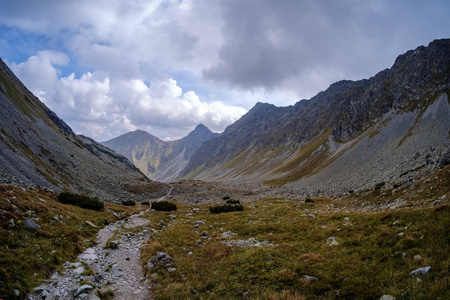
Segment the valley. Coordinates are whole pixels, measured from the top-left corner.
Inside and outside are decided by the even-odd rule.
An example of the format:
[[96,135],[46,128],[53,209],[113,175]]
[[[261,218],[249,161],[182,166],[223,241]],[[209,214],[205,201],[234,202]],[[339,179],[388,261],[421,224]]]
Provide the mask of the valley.
[[0,299],[7,299],[315,299],[450,299],[450,235],[450,39],[440,39],[400,55],[391,67],[368,79],[339,81],[310,99],[304,99],[286,108],[260,102],[221,133],[215,133],[200,123],[186,137],[173,141],[164,141],[142,130],[133,131],[102,143],[74,133],[70,127],[26,88],[0,59]]

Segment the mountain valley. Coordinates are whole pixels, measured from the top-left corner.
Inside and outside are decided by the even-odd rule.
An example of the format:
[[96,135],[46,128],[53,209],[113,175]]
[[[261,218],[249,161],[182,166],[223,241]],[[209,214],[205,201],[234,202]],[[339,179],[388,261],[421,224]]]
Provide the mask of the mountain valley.
[[[73,132],[71,128],[25,87],[4,62],[0,61],[0,299],[361,299],[450,299],[449,246],[450,206],[450,39],[442,39],[400,55],[392,66],[369,79],[337,82],[312,98],[285,108],[260,102],[222,133],[214,133],[201,123],[185,137],[175,141],[164,141],[141,129],[101,143]],[[103,205],[99,210],[61,201],[61,195],[67,194]]]

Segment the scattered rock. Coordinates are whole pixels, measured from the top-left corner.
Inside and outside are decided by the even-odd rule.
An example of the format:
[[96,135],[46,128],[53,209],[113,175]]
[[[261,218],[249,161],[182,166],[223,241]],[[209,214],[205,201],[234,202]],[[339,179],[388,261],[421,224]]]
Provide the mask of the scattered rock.
[[220,235],[224,238],[231,238],[235,236],[237,236],[237,234],[230,231],[226,231],[228,232],[224,232]]
[[414,256],[414,260],[417,261],[421,260],[422,258],[423,257],[419,254],[418,254]]
[[429,267],[425,267],[414,270],[409,273],[409,275],[422,276],[426,276],[431,268],[431,266],[427,266]]
[[73,270],[73,273],[76,274],[80,275],[81,274],[84,272],[85,272],[85,271],[84,267],[81,266]]
[[201,234],[201,237],[205,239],[210,239],[210,235],[207,231],[203,231]]
[[388,295],[384,295],[380,297],[379,300],[395,300],[396,298],[394,296]]
[[222,243],[228,246],[235,247],[242,247],[247,248],[254,247],[271,246],[273,245],[270,241],[266,240],[257,240],[254,238],[248,238],[250,239],[242,240],[236,240],[222,241]]
[[25,222],[25,227],[31,229],[40,229],[40,225],[36,224],[33,219],[27,219]]
[[303,279],[309,283],[313,281],[318,281],[318,278],[316,277],[311,276],[307,275],[303,275],[302,278]]
[[164,252],[157,252],[157,255],[150,258],[147,264],[148,268],[151,269],[159,266],[163,266],[165,268],[169,268],[174,267],[175,263],[174,264],[174,260],[171,256]]
[[78,296],[83,293],[86,292],[87,292],[93,289],[94,288],[90,285],[85,284],[78,288],[74,294],[74,296]]
[[431,205],[431,206],[435,207],[436,206],[442,205],[442,202],[440,200],[436,200],[432,202]]
[[91,248],[87,248],[84,253],[80,255],[79,256],[80,259],[87,260],[93,260],[98,259],[98,257],[95,253],[95,249]]
[[89,221],[85,221],[86,224],[92,227],[97,228],[97,226],[91,222]]

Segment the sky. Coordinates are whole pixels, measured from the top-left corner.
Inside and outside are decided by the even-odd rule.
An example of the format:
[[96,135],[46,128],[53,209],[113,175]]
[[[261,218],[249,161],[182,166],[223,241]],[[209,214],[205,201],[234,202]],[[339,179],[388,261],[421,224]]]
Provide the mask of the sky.
[[371,77],[381,70],[391,67],[398,55],[422,45],[427,45],[435,39],[450,37],[450,1],[418,0],[314,0],[76,0],[0,0],[0,56],[29,89],[72,128],[75,133],[86,135],[100,141],[108,140],[130,131],[142,129],[164,140],[177,139],[187,135],[200,122],[216,132],[220,132],[237,120],[259,101],[281,106],[293,105],[300,100],[310,98],[339,80],[358,80]]

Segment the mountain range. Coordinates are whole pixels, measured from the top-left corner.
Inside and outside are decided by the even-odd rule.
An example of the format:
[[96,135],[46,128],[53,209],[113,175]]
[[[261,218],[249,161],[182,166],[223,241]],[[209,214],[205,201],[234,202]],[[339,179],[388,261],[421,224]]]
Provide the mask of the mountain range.
[[214,133],[201,123],[190,133],[185,137],[179,140],[173,141],[164,141],[144,131],[140,130],[127,133],[118,137],[102,143],[104,145],[123,155],[152,180],[168,182],[175,180],[187,165],[192,157],[204,142],[218,136],[218,134]]
[[450,113],[449,97],[450,93],[450,39],[432,41],[427,47],[421,46],[398,57],[392,67],[380,72],[371,78],[357,81],[339,81],[310,99],[298,101],[294,106],[280,107],[264,103],[257,103],[250,111],[220,134],[215,136],[204,128],[201,138],[197,139],[188,155],[180,148],[181,141],[188,141],[191,134],[197,133],[197,129],[180,141],[165,142],[141,131],[131,132],[103,144],[124,155],[152,179],[167,181],[178,179],[196,179],[212,181],[263,183],[267,186],[276,186],[295,193],[320,194],[337,194],[372,187],[377,183],[394,184],[411,181],[414,177],[432,172],[448,163],[449,157]]
[[66,190],[92,195],[110,201],[138,198],[159,197],[166,194],[170,187],[153,181],[169,182],[184,179],[192,179],[237,185],[248,184],[261,190],[275,188],[282,192],[294,194],[309,194],[336,195],[369,188],[379,184],[396,186],[433,172],[447,165],[450,160],[450,39],[440,39],[400,55],[390,69],[383,70],[371,78],[357,81],[340,81],[308,100],[300,100],[293,106],[281,107],[259,102],[246,114],[219,134],[212,132],[203,125],[199,125],[186,137],[176,141],[164,141],[143,131],[134,131],[100,144],[90,138],[75,134],[69,126],[30,92],[9,69],[0,59],[0,183],[27,187],[36,186],[59,191]]

